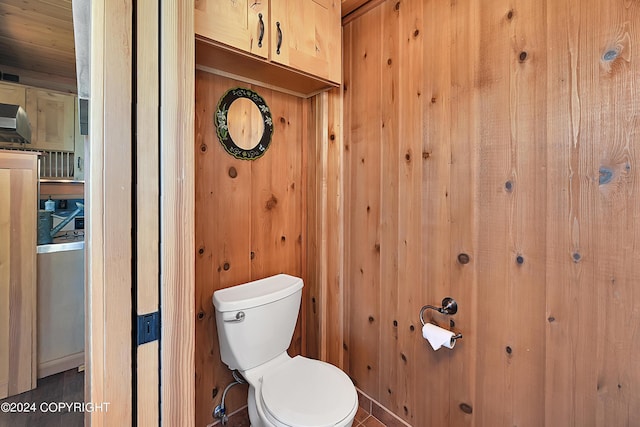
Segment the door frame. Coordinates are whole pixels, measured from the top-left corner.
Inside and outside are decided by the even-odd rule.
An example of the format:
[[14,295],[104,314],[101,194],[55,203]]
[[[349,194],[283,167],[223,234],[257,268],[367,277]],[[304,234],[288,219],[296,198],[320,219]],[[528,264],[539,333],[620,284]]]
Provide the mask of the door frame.
[[[111,2],[102,0],[92,2],[91,25],[91,70],[90,133],[85,152],[87,171],[85,191],[87,218],[86,263],[86,362],[85,401],[95,404],[108,403],[106,407],[85,414],[86,426],[132,425],[137,416],[133,402],[132,346],[133,342],[132,301],[133,269],[136,263],[132,237],[133,217],[137,203],[133,198],[132,107],[134,86],[132,46],[134,0]],[[194,173],[193,169],[194,61],[193,1],[160,1],[160,76],[159,173],[157,177],[159,188],[159,269],[158,273],[161,323],[159,384],[148,384],[160,397],[159,419],[151,424],[194,425],[194,243]]]

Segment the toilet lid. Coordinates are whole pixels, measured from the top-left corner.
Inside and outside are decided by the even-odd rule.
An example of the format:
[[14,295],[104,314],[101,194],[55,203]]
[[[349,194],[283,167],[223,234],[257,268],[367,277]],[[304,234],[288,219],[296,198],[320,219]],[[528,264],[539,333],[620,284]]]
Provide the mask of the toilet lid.
[[331,364],[307,358],[297,356],[263,376],[261,396],[265,409],[277,420],[281,423],[290,426],[304,426],[325,427],[334,426],[348,416],[357,404],[357,396],[354,385],[345,373]]

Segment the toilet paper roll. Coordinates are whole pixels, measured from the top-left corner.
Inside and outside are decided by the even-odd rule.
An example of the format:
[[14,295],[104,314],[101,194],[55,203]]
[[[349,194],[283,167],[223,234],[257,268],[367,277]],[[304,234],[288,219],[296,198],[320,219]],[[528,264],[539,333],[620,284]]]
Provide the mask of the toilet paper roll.
[[455,346],[455,340],[452,340],[454,333],[448,330],[439,327],[431,323],[427,323],[423,326],[422,331],[423,337],[427,340],[434,350],[437,350],[444,346],[451,349]]

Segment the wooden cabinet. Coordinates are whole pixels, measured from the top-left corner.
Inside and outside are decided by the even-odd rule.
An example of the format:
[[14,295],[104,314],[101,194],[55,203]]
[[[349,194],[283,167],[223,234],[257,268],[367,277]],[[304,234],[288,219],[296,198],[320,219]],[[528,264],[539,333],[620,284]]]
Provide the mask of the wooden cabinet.
[[[18,105],[19,105],[26,109],[26,90],[24,86],[10,83],[0,82],[0,103]],[[0,148],[4,147],[7,148],[21,148],[23,144],[17,143],[0,142]]]
[[0,82],[0,103],[19,105],[25,108],[26,104],[25,100],[26,94],[25,87],[14,84]]
[[26,88],[26,111],[32,126],[32,139],[31,148],[53,151],[65,151],[70,152],[74,151],[75,135],[75,96],[33,88]]
[[211,39],[263,58],[268,58],[269,50],[269,9],[267,1],[239,0],[230,1],[210,0],[195,0],[194,23],[197,33]]
[[[73,95],[24,86],[17,84],[0,82],[0,103],[14,104],[22,106],[25,110],[30,121],[32,132],[32,143],[23,148],[49,151],[60,151],[73,152],[75,148],[77,115],[76,102],[77,98]],[[0,143],[2,147],[16,148],[24,147],[20,144]]]
[[271,32],[272,36],[271,51],[271,60],[280,64],[318,76],[333,82],[341,82],[341,29],[340,2],[332,0],[271,0]]
[[[197,36],[263,59],[271,64],[278,64],[307,76],[313,76],[336,86],[341,80],[341,3],[337,0],[275,0],[258,2],[241,0],[196,0],[195,5],[195,30]],[[257,64],[261,74],[253,74],[250,65],[247,77],[255,81],[268,83],[279,80],[280,68],[264,69]],[[223,72],[238,74],[237,70],[231,66],[224,68],[226,64],[234,61],[219,60]],[[196,62],[202,56],[196,51]],[[283,79],[285,83],[292,79],[288,77]]]
[[0,399],[26,391],[36,387],[36,265],[37,217],[37,153],[0,150],[0,237],[0,307]]

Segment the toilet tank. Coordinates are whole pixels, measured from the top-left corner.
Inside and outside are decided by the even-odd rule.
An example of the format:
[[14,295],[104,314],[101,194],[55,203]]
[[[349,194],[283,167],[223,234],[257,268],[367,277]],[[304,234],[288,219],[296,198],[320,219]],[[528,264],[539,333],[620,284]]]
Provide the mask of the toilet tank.
[[301,278],[283,274],[278,275],[215,291],[213,295],[220,352],[222,361],[232,369],[244,371],[265,363],[286,351],[291,343],[299,311],[303,282]]

